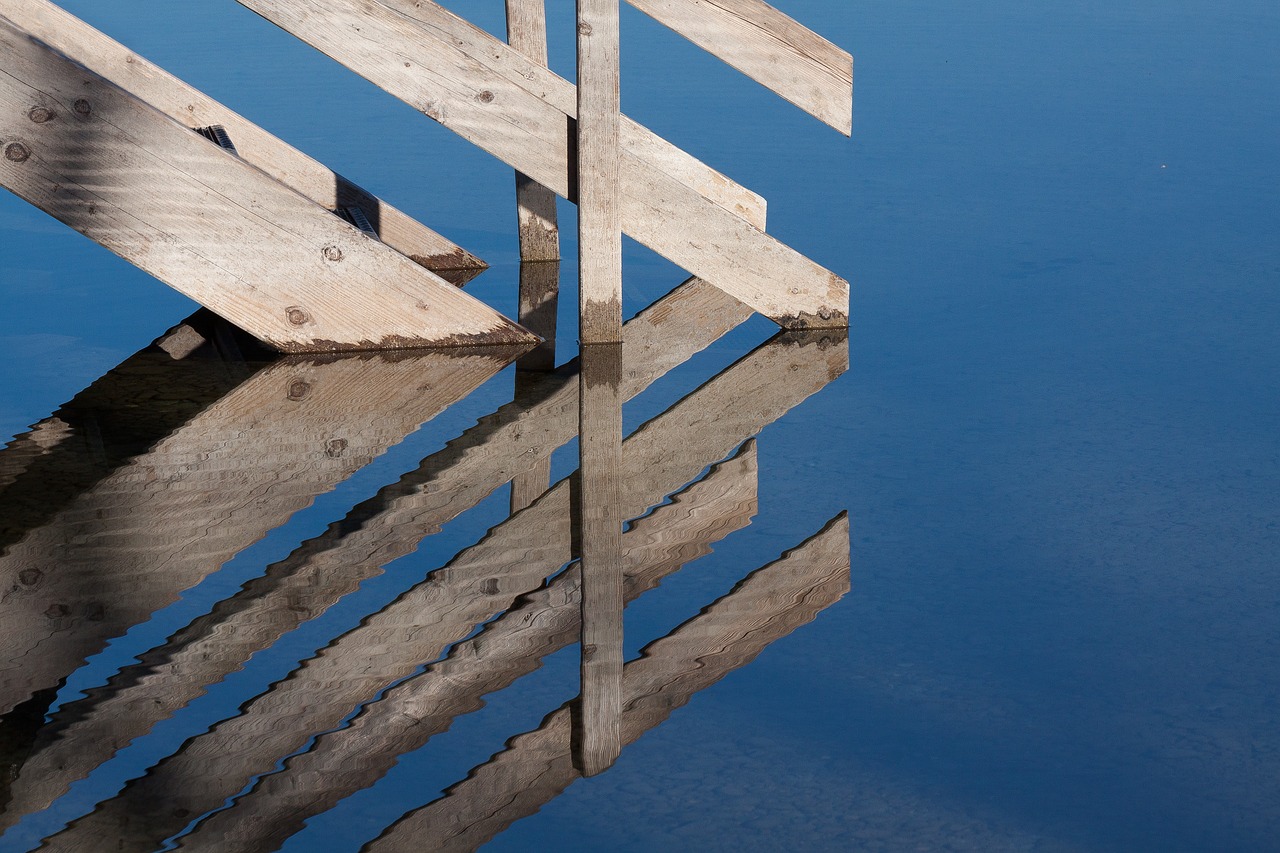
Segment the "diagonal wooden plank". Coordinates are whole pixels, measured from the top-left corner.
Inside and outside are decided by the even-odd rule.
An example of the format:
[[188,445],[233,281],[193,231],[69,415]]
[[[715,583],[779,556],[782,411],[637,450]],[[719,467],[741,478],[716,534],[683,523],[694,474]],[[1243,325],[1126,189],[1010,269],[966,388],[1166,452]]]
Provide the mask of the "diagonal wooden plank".
[[[813,620],[820,612],[838,601],[850,588],[849,524],[844,512],[809,539],[743,579],[732,591],[668,634],[649,645],[624,668],[624,706],[621,735],[624,747],[661,723],[699,691],[719,681],[730,672],[750,663],[764,648]],[[538,729],[510,738],[505,749],[447,789],[444,796],[404,816],[361,850],[367,853],[397,853],[430,849],[436,853],[474,851],[523,817],[533,814],[581,777],[571,758],[571,710],[567,705],[549,715]]]
[[356,205],[369,217],[381,241],[452,283],[461,286],[487,268],[485,262],[201,92],[47,0],[0,0],[0,14],[42,41],[188,127],[225,126],[240,157],[329,210]]
[[627,0],[628,3],[722,60],[848,137],[852,127],[853,61],[851,55],[761,0]]
[[[572,199],[569,138],[576,109],[573,85],[428,0],[276,0],[238,0],[260,14],[539,182]],[[715,285],[787,328],[835,328],[847,326],[849,283],[763,232],[760,226],[733,212],[744,205],[713,201],[708,194],[732,182],[705,169],[693,174],[676,160],[656,159],[654,138],[637,145],[631,123],[623,120],[620,171],[623,231],[682,267]]]
[[[365,708],[350,726],[320,735],[309,750],[291,758],[281,772],[264,777],[231,808],[214,814],[180,842],[184,851],[235,849],[267,853],[301,829],[304,821],[333,807],[342,799],[375,783],[394,766],[399,756],[422,747],[460,716],[483,707],[485,696],[497,692],[538,667],[545,657],[577,641],[581,626],[582,572],[576,563],[544,587],[522,597],[506,612],[422,673],[395,686]],[[624,535],[624,598],[628,604],[691,561],[710,552],[712,544],[748,524],[758,509],[758,472],[754,439],[731,458],[712,467],[707,475],[637,522]]]
[[278,349],[299,352],[462,344],[534,342],[537,338],[493,310],[289,188],[0,18],[0,139],[4,139],[0,184]]
[[[93,850],[101,837],[118,838],[121,850],[146,849],[184,827],[187,815],[200,814],[217,807],[255,775],[269,771],[277,759],[301,748],[311,735],[335,727],[355,708],[371,699],[380,688],[407,676],[511,604],[515,598],[535,588],[572,558],[569,510],[571,478],[564,479],[531,506],[491,530],[489,534],[353,630],[341,636],[263,694],[245,704],[240,715],[224,721],[133,781],[117,796],[46,841],[48,851]],[[627,487],[620,492],[623,517],[634,518],[693,479],[712,462],[727,457],[737,446],[839,376],[847,368],[847,339],[817,333],[780,333],[636,431],[623,445]]]

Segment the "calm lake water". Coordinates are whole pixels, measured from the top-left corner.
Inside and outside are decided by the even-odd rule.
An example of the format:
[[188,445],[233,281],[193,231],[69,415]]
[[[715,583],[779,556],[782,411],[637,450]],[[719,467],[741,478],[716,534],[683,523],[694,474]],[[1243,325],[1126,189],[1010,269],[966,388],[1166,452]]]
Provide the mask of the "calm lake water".
[[[5,647],[4,697],[0,850],[240,850],[466,849],[491,837],[489,850],[1273,850],[1280,835],[1280,158],[1280,6],[1258,0],[1030,4],[778,0],[773,4],[854,53],[854,135],[847,140],[629,8],[623,10],[625,112],[769,199],[769,232],[854,282],[849,334],[775,338],[775,325],[680,285],[686,274],[632,241],[625,244],[626,312],[648,336],[623,364],[624,466],[619,480],[637,596],[625,611],[626,689],[643,698],[621,721],[625,747],[612,769],[585,780],[573,772],[567,710],[580,688],[573,593],[567,484],[512,517],[510,479],[531,483],[529,446],[551,454],[552,484],[577,468],[575,374],[518,378],[507,352],[266,363],[230,331],[188,361],[141,351],[197,306],[9,193],[0,197],[0,493]],[[490,262],[467,291],[514,315],[519,271],[510,169],[236,4],[67,0],[61,5]],[[552,68],[573,76],[572,3],[550,3]],[[557,362],[577,357],[574,264],[564,264]],[[696,301],[712,322],[682,330],[642,310],[659,299]],[[502,34],[503,3],[453,0],[446,6]],[[64,599],[36,612],[22,602],[51,579]],[[564,257],[576,257],[573,208],[561,205]]]

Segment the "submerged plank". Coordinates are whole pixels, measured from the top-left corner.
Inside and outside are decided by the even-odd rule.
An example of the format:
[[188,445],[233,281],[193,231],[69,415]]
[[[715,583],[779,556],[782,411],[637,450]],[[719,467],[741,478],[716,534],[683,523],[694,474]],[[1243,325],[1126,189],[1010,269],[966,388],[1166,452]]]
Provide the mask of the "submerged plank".
[[535,341],[534,336],[432,273],[98,75],[83,68],[0,17],[0,51],[5,57],[5,73],[0,75],[0,137],[5,143],[0,165],[0,184],[269,344],[286,352]]
[[849,136],[852,124],[853,59],[848,53],[761,0],[627,0],[628,3],[840,132]]
[[[819,613],[839,600],[851,588],[848,518],[842,513],[815,536],[747,576],[729,593],[662,638],[644,647],[640,657],[626,664],[623,675],[624,705],[621,734],[624,747],[661,723],[698,692],[752,661],[765,647],[813,620]],[[571,759],[571,711],[567,705],[549,715],[538,729],[511,738],[506,748],[447,789],[445,796],[407,814],[362,849],[368,853],[398,853],[428,848],[438,853],[475,850],[521,818],[532,814],[560,794],[581,775]]]
[[368,216],[381,241],[454,284],[463,285],[488,267],[482,260],[296,149],[47,0],[0,0],[0,14],[42,41],[188,127],[224,126],[240,157],[329,210],[356,206]]
[[[299,749],[312,735],[333,728],[355,708],[374,697],[379,689],[407,676],[531,590],[572,559],[569,477],[524,511],[512,517],[358,627],[340,637],[262,695],[244,705],[241,715],[224,721],[132,782],[118,795],[47,841],[47,850],[88,850],[104,835],[122,840],[125,849],[151,845],[184,827],[187,815],[211,811],[255,775],[269,771],[278,759]],[[784,333],[767,342],[634,433],[623,445],[627,487],[620,495],[623,517],[636,518],[793,407],[839,376],[847,366],[847,339]]]

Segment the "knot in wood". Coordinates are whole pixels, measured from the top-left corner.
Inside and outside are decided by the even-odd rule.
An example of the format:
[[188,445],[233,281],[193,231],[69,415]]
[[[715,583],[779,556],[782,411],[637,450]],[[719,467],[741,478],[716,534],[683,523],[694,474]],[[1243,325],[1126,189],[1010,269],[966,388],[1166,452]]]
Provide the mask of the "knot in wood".
[[300,379],[295,379],[290,383],[287,393],[288,399],[293,400],[301,400],[307,396],[311,387],[309,383]]
[[332,246],[326,246],[322,251],[324,258],[333,262],[338,262],[342,260],[344,256],[340,248],[330,245]]
[[82,116],[88,116],[91,111],[91,106],[88,100],[84,99],[79,99],[75,101],[73,106],[76,113]]
[[478,101],[487,104],[491,103],[495,100],[495,96],[493,92],[488,90],[483,90],[476,97]]
[[65,617],[70,614],[70,609],[64,604],[52,604],[44,613],[45,617],[52,619]]
[[593,30],[591,24],[586,22],[582,22],[578,24],[577,30],[580,35],[587,36],[592,35]]
[[5,158],[10,161],[17,163],[25,162],[30,156],[30,150],[24,145],[18,142],[14,142],[6,146],[4,153]]
[[308,312],[304,309],[298,306],[292,306],[286,309],[286,317],[289,323],[296,326],[300,326],[310,322],[311,318]]
[[41,124],[46,122],[56,117],[56,113],[46,107],[38,106],[31,109],[28,114],[28,118],[34,123]]
[[348,447],[348,442],[344,439],[334,439],[327,442],[325,451],[327,456],[331,458],[338,458],[342,456]]
[[34,586],[40,581],[43,576],[43,572],[37,569],[32,568],[23,570],[19,573],[18,577],[21,584],[28,587]]

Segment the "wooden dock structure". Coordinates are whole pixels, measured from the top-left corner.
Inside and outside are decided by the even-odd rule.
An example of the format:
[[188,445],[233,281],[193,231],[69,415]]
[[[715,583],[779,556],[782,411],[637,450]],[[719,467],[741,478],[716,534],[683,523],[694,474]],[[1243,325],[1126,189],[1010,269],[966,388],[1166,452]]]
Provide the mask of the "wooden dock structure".
[[[555,336],[556,285],[544,274],[520,282],[520,325],[457,289],[485,268],[485,262],[46,0],[0,0],[0,184],[281,352],[312,352],[531,342]],[[243,5],[515,168],[521,259],[550,264],[560,260],[555,196],[579,205],[579,338],[586,343],[619,343],[622,338],[622,235],[626,234],[787,329],[838,328],[848,325],[848,282],[767,234],[764,199],[621,114],[619,0],[577,0],[577,85],[548,69],[545,0],[506,0],[508,42],[495,38],[432,0],[238,0]],[[852,59],[849,54],[760,0],[629,0],[631,4],[846,136],[852,129]]]

